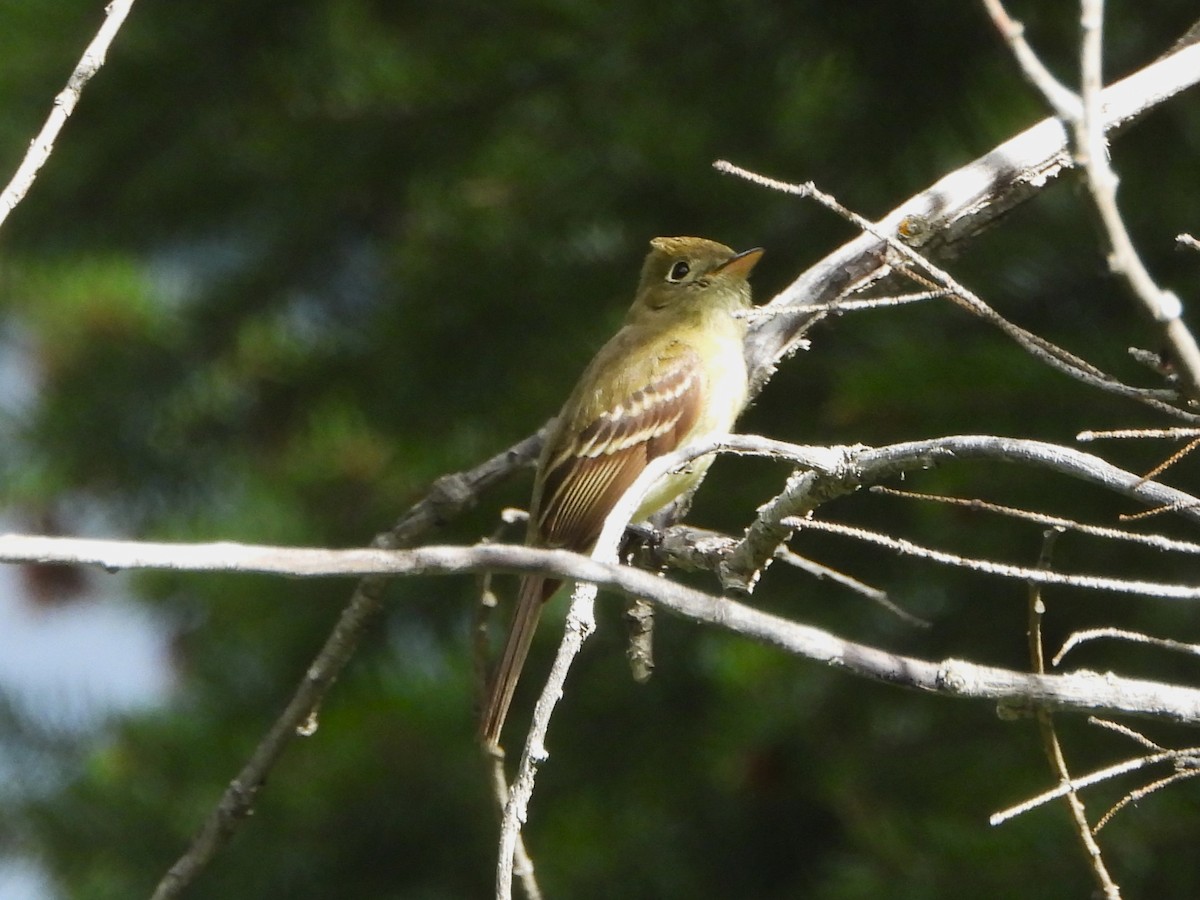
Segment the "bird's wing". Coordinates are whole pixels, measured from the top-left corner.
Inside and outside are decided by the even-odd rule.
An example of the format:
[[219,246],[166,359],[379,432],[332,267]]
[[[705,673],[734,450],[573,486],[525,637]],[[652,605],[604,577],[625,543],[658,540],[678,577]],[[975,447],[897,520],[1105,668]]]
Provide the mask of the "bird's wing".
[[537,538],[541,545],[585,550],[595,541],[609,512],[650,460],[677,448],[693,429],[703,407],[704,379],[698,354],[692,348],[676,346],[668,359],[659,356],[657,370],[645,384],[610,407],[593,415],[590,420],[564,432],[563,446],[552,448],[544,471],[536,516]]

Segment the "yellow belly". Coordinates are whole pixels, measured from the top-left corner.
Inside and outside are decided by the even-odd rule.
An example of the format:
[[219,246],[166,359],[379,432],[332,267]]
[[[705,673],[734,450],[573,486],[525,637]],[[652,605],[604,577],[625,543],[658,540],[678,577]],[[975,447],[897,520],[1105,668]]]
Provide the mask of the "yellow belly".
[[[716,340],[728,345],[709,355],[710,366],[707,372],[707,402],[704,410],[687,436],[680,444],[681,449],[696,441],[730,432],[746,401],[747,387],[747,375],[743,359],[741,336],[736,334],[720,335]],[[657,481],[634,514],[632,522],[642,521],[700,483],[714,460],[714,455],[710,454],[693,460],[681,471],[667,474]]]

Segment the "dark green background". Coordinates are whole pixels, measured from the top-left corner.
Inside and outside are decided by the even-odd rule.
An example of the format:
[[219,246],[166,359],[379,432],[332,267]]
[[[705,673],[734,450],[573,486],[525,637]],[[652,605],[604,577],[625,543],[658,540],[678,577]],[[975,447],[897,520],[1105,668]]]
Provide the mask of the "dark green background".
[[[650,236],[691,233],[769,250],[754,279],[765,299],[853,232],[817,206],[714,174],[718,156],[785,179],[813,180],[862,213],[875,216],[1040,118],[1044,112],[975,2],[440,2],[211,0],[138,3],[31,194],[0,231],[2,329],[32,351],[40,401],[0,433],[3,500],[11,514],[77,533],[82,509],[102,509],[114,535],[355,547],[389,525],[439,474],[472,465],[532,431],[555,410],[584,362],[620,320]],[[666,617],[659,622],[659,672],[646,688],[630,684],[612,602],[560,708],[526,835],[548,897],[1058,898],[1087,896],[1092,884],[1062,808],[1048,808],[994,830],[987,815],[1052,783],[1032,723],[1000,723],[992,708],[887,689]],[[492,877],[496,823],[473,733],[470,639],[474,584],[449,579],[395,584],[382,619],[326,703],[319,732],[289,748],[248,821],[189,894],[198,898],[485,897]],[[6,789],[0,850],[37,855],[71,898],[144,897],[176,856],[293,689],[352,588],[349,582],[200,575],[138,577],[142,598],[174,625],[178,686],[167,706],[69,742],[6,708],[0,742],[31,773],[25,789]],[[997,433],[1071,442],[1079,429],[1167,423],[1048,371],[989,327],[945,304],[847,315],[820,326],[743,419],[743,429],[808,443],[877,443],[956,433]],[[1156,340],[1109,278],[1077,183],[1067,177],[971,243],[950,268],[1009,317],[1132,382],[1155,384],[1124,352]],[[840,588],[773,567],[754,602],[784,614],[904,653],[1026,667],[1024,587],[901,560],[841,539],[803,534],[793,548],[879,585],[934,626],[921,632]],[[1127,132],[1113,148],[1127,220],[1155,275],[1193,302],[1200,257],[1173,250],[1176,233],[1200,230],[1200,106],[1194,93],[1175,100]],[[30,0],[0,6],[0,172],[13,171],[100,18],[100,2]],[[1101,836],[1111,867],[1130,897],[1197,896],[1195,788],[1185,784],[1125,812]],[[960,552],[1032,564],[1041,542],[1037,528],[866,494],[833,503],[821,513]],[[1129,505],[1033,471],[971,463],[905,483],[1109,522]],[[1194,640],[1194,612],[1171,602],[1049,593],[1051,644],[1078,626],[1113,623]],[[1113,78],[1149,62],[1190,25],[1194,2],[1109,3],[1107,69]],[[693,521],[738,532],[786,474],[766,463],[721,461],[700,494]],[[1061,568],[1154,578],[1194,578],[1195,566],[1069,536],[1055,558]],[[1077,6],[1065,2],[1012,4],[1056,74],[1074,79]],[[1151,677],[1193,680],[1196,666],[1147,651],[1092,647],[1075,664]],[[1137,753],[1137,746],[1071,716],[1060,718],[1070,760],[1080,771]],[[492,531],[501,507],[526,502],[523,477],[429,540],[469,543]],[[1101,447],[1114,461],[1144,470],[1167,452],[1162,446]],[[537,678],[525,679],[511,726],[522,728]],[[1088,795],[1094,815],[1121,795],[1112,785]],[[1183,746],[1195,735],[1150,725],[1154,737]],[[549,627],[532,658],[541,671],[555,640]]]

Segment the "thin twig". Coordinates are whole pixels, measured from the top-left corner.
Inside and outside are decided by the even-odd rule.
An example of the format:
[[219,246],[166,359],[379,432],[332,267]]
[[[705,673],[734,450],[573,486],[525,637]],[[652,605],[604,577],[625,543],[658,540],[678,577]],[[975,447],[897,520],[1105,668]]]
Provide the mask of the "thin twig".
[[1143,734],[1121,723],[1093,716],[1088,716],[1088,724],[1098,726],[1122,735],[1134,741],[1150,751],[1163,751],[1168,749],[1153,741]]
[[1055,115],[1067,122],[1073,122],[1080,116],[1082,107],[1080,97],[1056,79],[1044,65],[1025,39],[1023,23],[1010,17],[999,0],[983,0],[983,5],[1000,33],[1008,44],[1023,74],[1042,95]]
[[1175,772],[1128,793],[1110,808],[1099,820],[1092,830],[1093,834],[1097,834],[1121,810],[1131,803],[1135,803],[1145,797],[1178,781],[1185,780],[1200,774],[1200,748],[1187,748],[1180,750],[1168,750],[1141,733],[1120,723],[1095,717],[1089,717],[1089,723],[1097,725],[1122,735],[1154,753],[1166,752],[1175,767]]
[[1008,16],[999,0],[982,0],[985,7],[1010,46],[1023,72],[1052,108],[1074,130],[1076,163],[1083,169],[1092,203],[1098,214],[1107,248],[1109,268],[1121,279],[1152,320],[1158,324],[1172,358],[1193,399],[1200,398],[1200,351],[1193,336],[1182,321],[1182,304],[1175,294],[1157,287],[1135,249],[1116,204],[1117,177],[1109,161],[1105,136],[1102,67],[1104,1],[1100,0],[1081,0],[1081,90],[1078,97],[1053,78],[1023,38],[1023,27]]
[[[845,312],[894,307],[948,297],[953,293],[949,288],[936,289],[892,296],[871,297],[854,300],[840,299],[821,304],[811,304],[806,307],[808,311],[838,314]],[[747,319],[752,322],[763,321],[783,315],[791,314],[790,310],[767,305],[736,312],[734,317]]]
[[922,546],[908,540],[896,538],[863,528],[809,518],[788,518],[786,524],[798,530],[820,531],[849,537],[906,555],[994,576],[1024,580],[1041,584],[1048,584],[1166,599],[1200,600],[1200,586],[1113,578],[1104,576],[1047,571],[985,559],[966,557]]
[[1195,438],[1186,445],[1173,453],[1164,460],[1152,468],[1143,475],[1143,480],[1147,481],[1155,479],[1163,472],[1170,468],[1191,453],[1196,447],[1200,446],[1200,437]]
[[1107,825],[1115,815],[1131,803],[1136,803],[1148,796],[1177,782],[1200,776],[1200,769],[1194,768],[1183,768],[1176,771],[1171,774],[1130,792],[1110,808],[1098,821],[1092,832],[1097,833]]
[[777,551],[775,557],[779,561],[805,572],[819,579],[828,580],[847,588],[867,598],[907,623],[920,628],[930,628],[932,623],[913,614],[894,603],[884,591],[869,585],[842,572],[804,557],[785,547],[780,547]]
[[[1045,610],[1041,594],[1041,582],[1028,581],[1027,641],[1032,671],[1040,675],[1045,674],[1043,645],[1041,628]],[[1043,541],[1037,567],[1038,571],[1049,571],[1053,546],[1062,530],[1055,528],[1049,528],[1043,532]]]
[[1137,757],[1104,768],[1085,776],[1072,778],[1069,782],[1065,783],[1014,806],[996,813],[989,817],[989,823],[995,826],[1055,800],[1073,791],[1077,792],[1092,785],[1165,761],[1172,760],[1180,751],[1169,750],[1161,753]]
[[1132,439],[1189,438],[1196,437],[1200,432],[1196,428],[1186,427],[1174,427],[1158,429],[1148,428],[1104,430],[1087,430],[1077,433],[1075,440],[1082,442],[1088,442],[1104,439]]
[[1100,220],[1107,247],[1107,258],[1110,270],[1121,279],[1152,321],[1158,325],[1177,373],[1192,399],[1200,399],[1200,348],[1182,320],[1182,304],[1177,295],[1158,287],[1135,249],[1117,205],[1118,179],[1110,164],[1105,137],[1103,102],[1102,61],[1104,0],[1082,0],[1081,80],[1082,114],[1075,124],[1077,158],[1085,172],[1088,190]]
[[106,19],[84,52],[62,91],[55,97],[52,109],[40,132],[34,139],[16,172],[0,196],[0,226],[23,199],[34,182],[39,171],[52,153],[55,141],[78,102],[83,88],[104,64],[108,50],[133,5],[134,0],[111,0],[106,9]]
[[[1108,900],[1120,900],[1120,890],[1113,880],[1104,862],[1102,853],[1087,819],[1085,805],[1076,790],[1068,789],[1065,798],[1075,830],[1098,886]],[[1031,663],[1034,673],[1045,675],[1042,623],[1045,613],[1040,583],[1030,582],[1028,588],[1028,640]],[[1060,784],[1070,786],[1071,777],[1056,729],[1053,714],[1041,707],[1036,713],[1047,759]],[[1042,548],[1038,562],[1038,570],[1045,571],[1050,569],[1054,543],[1062,532],[1061,528],[1053,527],[1044,531]]]
[[[513,873],[521,882],[527,900],[541,900],[542,895],[533,864],[522,838],[518,835],[514,848]],[[505,775],[504,764],[505,756],[503,750],[494,746],[486,749],[490,757],[490,769],[493,786],[493,792],[498,801],[498,808],[502,815],[508,804],[510,795]]]
[[487,570],[516,574],[539,573],[591,584],[624,597],[644,597],[673,614],[756,640],[785,652],[838,668],[865,678],[946,696],[998,701],[1111,714],[1131,714],[1187,724],[1200,724],[1200,689],[1127,678],[1115,674],[1080,671],[1041,676],[953,659],[930,661],[894,654],[762,611],[727,597],[706,593],[646,571],[561,550],[549,550],[521,545],[482,544],[470,547],[426,546],[390,552],[393,574],[408,576],[467,576]]
[[987,512],[1100,538],[1139,544],[1163,551],[1190,554],[1200,554],[1200,544],[1176,539],[1160,534],[1147,534],[1103,526],[1092,525],[1065,518],[971,498],[965,498],[898,489],[889,486],[875,485],[870,488],[871,493],[908,499],[951,505],[975,511]]
[[1135,522],[1165,514],[1181,512],[1195,507],[1196,503],[1190,502],[1184,505],[1173,503],[1150,509],[1134,513],[1123,513],[1118,515],[1117,520],[1123,522]]
[[913,557],[999,577],[1092,590],[1106,590],[1118,594],[1132,594],[1170,600],[1200,600],[1200,588],[1191,584],[1151,581],[1137,581],[1105,576],[1032,569],[1025,565],[1014,565],[976,557],[962,557],[957,554],[921,546],[912,541],[837,522],[825,522],[817,518],[796,518],[785,519],[786,526],[799,530],[837,534],[891,550],[904,556]]
[[1200,645],[1155,637],[1118,628],[1106,627],[1075,632],[1070,635],[1052,660],[1053,666],[1058,666],[1068,653],[1076,647],[1093,640],[1112,639],[1146,644],[1170,651],[1196,656],[1200,656]]
[[[902,236],[927,252],[968,240],[1001,215],[1040,193],[1050,182],[1075,166],[1067,131],[1058,118],[1049,118],[1035,125],[899,204],[877,222],[880,233]],[[791,311],[755,325],[747,339],[747,358],[752,374],[752,393],[756,394],[770,378],[780,361],[794,352],[798,338],[813,322],[807,305],[828,303],[890,268],[885,244],[870,233],[861,233],[812,266],[770,301],[769,306]],[[1104,90],[1105,130],[1114,130],[1200,81],[1200,44],[1191,44],[1165,56]]]
[[[487,570],[479,574],[479,600],[473,629],[475,640],[473,659],[475,674],[475,693],[477,704],[482,702],[487,684],[488,623],[498,602],[492,589],[493,571]],[[528,900],[541,900],[542,894],[537,880],[535,867],[522,839],[518,836],[514,850],[514,875],[520,880]],[[487,758],[499,819],[508,802],[509,794],[504,768],[505,758],[503,750],[496,745],[483,748]],[[501,511],[501,521],[494,530],[488,543],[500,542],[508,529],[517,522],[528,519],[526,511],[507,508]]]
[[878,240],[913,266],[928,273],[935,283],[927,282],[909,269],[901,268],[909,277],[932,288],[939,286],[948,290],[947,298],[999,328],[1035,358],[1073,378],[1103,391],[1138,401],[1162,413],[1184,419],[1200,421],[1200,417],[1182,410],[1160,399],[1159,393],[1126,385],[1077,356],[1004,318],[989,305],[921,253],[843,205],[833,196],[821,190],[812,182],[796,184],[781,181],[750,171],[720,159],[714,165],[717,170],[781,192],[811,198]]

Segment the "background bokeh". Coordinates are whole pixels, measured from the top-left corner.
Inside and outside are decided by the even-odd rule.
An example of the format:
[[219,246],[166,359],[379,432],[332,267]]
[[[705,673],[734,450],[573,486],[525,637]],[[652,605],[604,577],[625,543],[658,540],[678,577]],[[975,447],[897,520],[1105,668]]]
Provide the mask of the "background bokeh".
[[[862,213],[877,215],[1045,114],[977,3],[524,0],[512,1],[212,0],[136,6],[32,192],[0,231],[0,496],[6,528],[115,537],[358,546],[389,525],[440,474],[472,465],[532,431],[556,409],[583,364],[621,319],[650,236],[693,233],[768,252],[753,281],[765,299],[853,232],[817,206],[714,174],[718,156],[787,180],[813,180]],[[627,676],[617,604],[609,603],[557,717],[526,835],[548,897],[1054,898],[1087,896],[1091,883],[1063,808],[1048,808],[996,829],[987,815],[1051,784],[1033,722],[1001,722],[991,709],[870,684],[713,631],[662,618],[655,679],[639,688]],[[122,609],[130,628],[89,627],[79,642],[0,669],[0,856],[39,873],[43,897],[146,897],[286,700],[351,590],[350,582],[219,575],[108,575],[26,566],[4,581],[6,595],[34,618],[92,622],[96,609]],[[471,635],[476,584],[446,579],[395,584],[382,619],[325,704],[319,731],[289,748],[248,821],[189,894],[198,898],[456,898],[488,895],[497,823],[473,733]],[[808,443],[881,443],[954,433],[1001,433],[1070,443],[1079,429],[1167,423],[1050,372],[989,327],[946,304],[849,315],[820,325],[743,419],[743,429]],[[1067,177],[975,239],[947,266],[1007,316],[1134,383],[1156,383],[1125,354],[1156,339],[1108,276],[1077,181]],[[934,625],[919,631],[846,590],[773,567],[754,603],[898,652],[1026,667],[1024,587],[893,558],[840,539],[806,533],[793,548],[867,580]],[[1200,258],[1173,249],[1177,232],[1200,231],[1200,104],[1193,92],[1144,118],[1113,145],[1125,214],[1153,273],[1194,306]],[[29,0],[0,5],[0,181],[13,171],[102,15],[95,0]],[[1112,869],[1130,896],[1197,897],[1195,789],[1185,785],[1129,808],[1101,836]],[[864,493],[832,503],[822,514],[969,554],[1032,564],[1042,541],[1037,528]],[[1110,523],[1130,506],[1068,481],[1013,467],[964,463],[904,483]],[[1188,0],[1113,0],[1108,13],[1106,72],[1115,79],[1163,53],[1197,13]],[[1118,624],[1195,640],[1194,612],[1175,603],[1050,592],[1050,643],[1083,625]],[[786,474],[768,463],[720,460],[697,500],[694,522],[738,532]],[[23,672],[68,656],[95,666],[138,658],[143,694],[109,704],[101,685],[35,692]],[[1070,536],[1057,547],[1060,568],[1162,579],[1195,578],[1195,566]],[[1012,2],[1058,76],[1074,81],[1077,5]],[[1193,680],[1196,666],[1146,650],[1091,647],[1075,663],[1145,677]],[[1134,754],[1138,748],[1073,716],[1060,718],[1070,761],[1081,770]],[[529,478],[519,478],[429,539],[468,543],[494,530],[501,507],[525,503]],[[1168,452],[1161,445],[1098,447],[1115,462],[1144,470]],[[16,628],[0,631],[0,658],[19,661],[28,644]],[[510,728],[522,729],[537,678],[523,682]],[[1190,733],[1149,725],[1156,740],[1195,744]],[[546,627],[531,662],[543,668],[555,641]],[[1088,797],[1096,814],[1121,795],[1107,786]],[[1196,470],[1183,463],[1172,479],[1187,489]]]

